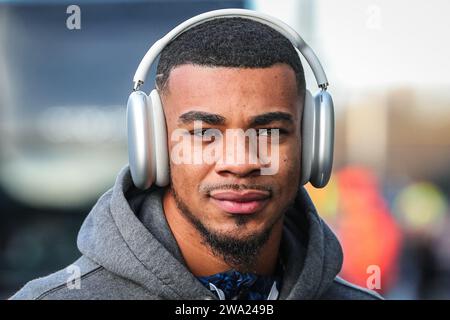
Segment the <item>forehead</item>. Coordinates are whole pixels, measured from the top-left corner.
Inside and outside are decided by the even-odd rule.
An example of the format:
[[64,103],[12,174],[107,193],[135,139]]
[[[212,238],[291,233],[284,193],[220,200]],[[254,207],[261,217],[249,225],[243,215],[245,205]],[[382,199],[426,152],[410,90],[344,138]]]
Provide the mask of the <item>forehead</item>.
[[174,68],[171,72],[168,80],[167,89],[163,97],[163,102],[167,121],[175,121],[182,114],[193,110],[219,114],[226,118],[228,122],[238,122],[259,114],[278,111],[290,113],[295,120],[299,116],[299,104],[296,78],[293,69],[284,63],[265,68],[245,68],[211,67],[192,65],[184,65]]

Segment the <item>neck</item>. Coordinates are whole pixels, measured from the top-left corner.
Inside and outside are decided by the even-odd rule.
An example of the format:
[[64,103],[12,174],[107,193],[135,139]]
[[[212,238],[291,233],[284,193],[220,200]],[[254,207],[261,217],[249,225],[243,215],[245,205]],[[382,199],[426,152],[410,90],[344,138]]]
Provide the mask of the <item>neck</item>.
[[[250,270],[239,270],[239,267],[233,267],[227,264],[222,257],[215,255],[209,246],[205,242],[199,232],[177,207],[172,193],[167,188],[163,197],[163,206],[165,215],[170,228],[175,238],[188,268],[195,276],[206,276],[227,271],[233,268],[239,271],[244,271],[248,272]],[[267,241],[261,248],[251,272],[261,275],[271,275],[275,272],[281,238],[283,223],[283,219],[280,219],[273,227],[270,235]]]

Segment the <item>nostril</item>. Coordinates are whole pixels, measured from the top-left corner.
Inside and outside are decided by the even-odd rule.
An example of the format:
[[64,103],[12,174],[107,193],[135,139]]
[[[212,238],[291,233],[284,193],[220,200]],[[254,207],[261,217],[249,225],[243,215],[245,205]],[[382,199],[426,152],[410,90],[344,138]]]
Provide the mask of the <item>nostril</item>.
[[226,168],[228,169],[224,169],[216,170],[219,175],[228,176],[246,177],[251,176],[251,177],[260,176],[262,171],[258,168],[250,169],[251,170],[246,169]]

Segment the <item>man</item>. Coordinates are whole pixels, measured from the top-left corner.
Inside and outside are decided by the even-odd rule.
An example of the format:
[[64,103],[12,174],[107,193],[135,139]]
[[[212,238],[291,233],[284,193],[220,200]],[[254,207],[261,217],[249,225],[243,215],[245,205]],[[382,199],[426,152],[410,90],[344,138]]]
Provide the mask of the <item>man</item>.
[[[225,18],[206,22],[183,33],[163,50],[158,64],[156,85],[162,100],[167,126],[169,151],[173,151],[177,143],[170,138],[172,132],[183,129],[203,145],[209,142],[203,138],[208,128],[224,132],[230,129],[255,130],[265,133],[278,128],[278,166],[276,174],[262,175],[263,163],[218,161],[198,163],[170,163],[170,186],[163,188],[154,186],[145,192],[134,187],[128,166],[120,172],[113,188],[100,198],[82,225],[78,238],[78,247],[83,256],[69,268],[30,282],[11,298],[16,299],[329,299],[379,299],[378,294],[355,286],[337,277],[342,263],[342,251],[337,239],[318,215],[300,182],[301,124],[305,84],[303,69],[299,57],[290,42],[275,30],[257,22],[240,18]],[[79,278],[68,282],[72,270],[78,271]],[[202,121],[202,130],[195,129],[195,121]]]

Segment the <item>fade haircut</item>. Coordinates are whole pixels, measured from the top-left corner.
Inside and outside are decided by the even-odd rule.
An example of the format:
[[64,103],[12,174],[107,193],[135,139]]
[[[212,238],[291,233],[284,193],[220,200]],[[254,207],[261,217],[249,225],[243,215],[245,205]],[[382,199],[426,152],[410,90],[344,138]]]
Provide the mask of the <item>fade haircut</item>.
[[303,98],[305,93],[305,82],[304,71],[299,57],[295,49],[289,40],[277,31],[262,23],[244,18],[220,18],[205,22],[184,32],[162,50],[157,68],[156,87],[163,95],[166,90],[170,73],[173,68],[181,65],[188,64],[211,67],[263,68],[270,67],[277,63],[284,63],[288,65],[294,70],[296,78],[298,95]]

